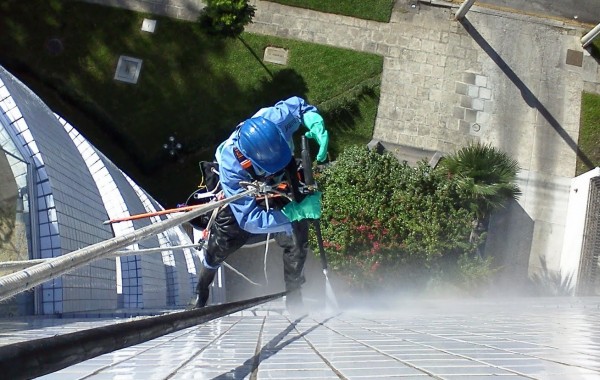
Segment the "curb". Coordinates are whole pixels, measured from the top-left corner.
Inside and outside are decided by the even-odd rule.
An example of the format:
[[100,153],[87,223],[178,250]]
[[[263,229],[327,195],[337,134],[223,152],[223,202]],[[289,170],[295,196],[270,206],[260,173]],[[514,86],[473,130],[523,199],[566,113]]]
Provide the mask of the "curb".
[[[590,28],[594,24],[583,23],[569,19],[556,16],[548,16],[522,11],[515,9],[497,6],[493,6],[488,4],[482,4],[480,5],[473,5],[469,12],[479,13],[501,17],[509,17],[520,21],[540,24],[572,30],[585,30]],[[415,0],[420,4],[433,7],[453,9],[451,8],[458,8],[460,4],[444,0]]]

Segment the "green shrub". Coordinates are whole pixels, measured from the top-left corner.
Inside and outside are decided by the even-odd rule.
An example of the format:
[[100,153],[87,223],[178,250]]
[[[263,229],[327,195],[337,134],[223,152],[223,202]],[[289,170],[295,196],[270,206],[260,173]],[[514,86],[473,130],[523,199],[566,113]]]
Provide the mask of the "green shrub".
[[493,257],[482,258],[480,255],[465,253],[455,257],[450,257],[441,264],[428,280],[425,292],[428,296],[447,297],[485,296],[491,290],[496,274],[501,268],[494,266],[494,261]]
[[457,182],[437,172],[422,162],[416,169],[401,163],[391,154],[381,155],[364,147],[354,146],[343,151],[335,162],[317,176],[323,193],[322,231],[330,265],[335,270],[353,280],[355,284],[370,286],[403,278],[407,280],[415,280],[437,265],[440,258],[467,252],[472,253],[476,244],[468,242],[474,216],[471,211],[460,208],[462,194]]
[[458,273],[456,280],[455,278],[456,285],[464,290],[468,293],[473,295],[480,294],[488,288],[492,281],[494,275],[499,269],[493,267],[493,257],[489,257],[483,258],[477,255],[473,256],[462,254],[457,261]]
[[247,24],[251,23],[255,13],[255,8],[248,4],[248,0],[205,0],[206,5],[200,15],[198,20],[200,24],[209,34],[220,35],[228,37],[235,37],[241,34]]

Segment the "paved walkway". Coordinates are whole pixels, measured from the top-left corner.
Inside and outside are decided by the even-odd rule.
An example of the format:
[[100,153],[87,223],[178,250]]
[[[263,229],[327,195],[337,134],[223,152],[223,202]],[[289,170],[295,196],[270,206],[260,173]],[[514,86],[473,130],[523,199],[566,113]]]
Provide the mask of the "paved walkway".
[[[600,378],[600,299],[536,299],[477,301],[387,302],[387,307],[349,308],[338,314],[312,313],[306,317],[295,319],[281,312],[282,304],[274,302],[265,306],[225,317],[89,360],[45,376],[39,379],[141,379],[408,379],[453,379],[474,380],[499,376],[503,379],[583,380]],[[0,322],[0,345],[31,338],[72,332],[107,323],[93,320],[47,319],[22,323]]]

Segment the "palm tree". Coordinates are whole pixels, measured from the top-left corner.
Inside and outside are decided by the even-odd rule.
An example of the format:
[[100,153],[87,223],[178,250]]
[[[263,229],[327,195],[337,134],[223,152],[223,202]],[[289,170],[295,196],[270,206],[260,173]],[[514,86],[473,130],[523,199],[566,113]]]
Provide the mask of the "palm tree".
[[480,235],[486,231],[491,212],[505,205],[508,200],[517,200],[521,193],[520,189],[515,183],[517,174],[520,169],[517,162],[505,153],[490,145],[478,143],[470,145],[443,159],[440,164],[441,169],[446,170],[449,176],[458,176],[461,188],[468,195],[467,206],[475,212],[476,218],[473,222],[473,228],[470,240],[473,242],[479,239]]
[[440,166],[447,171],[450,176],[459,176],[462,189],[470,196],[470,206],[475,212],[479,219],[484,219],[493,211],[505,205],[507,201],[512,199],[516,200],[522,194],[515,182],[517,174],[520,169],[517,161],[511,158],[505,153],[490,145],[478,143],[470,145],[443,159]]

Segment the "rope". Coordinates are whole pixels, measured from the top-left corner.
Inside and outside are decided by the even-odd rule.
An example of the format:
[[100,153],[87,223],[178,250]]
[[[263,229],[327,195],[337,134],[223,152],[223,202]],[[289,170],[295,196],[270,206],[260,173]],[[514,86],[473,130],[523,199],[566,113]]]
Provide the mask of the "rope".
[[117,251],[110,257],[114,256],[114,257],[131,255],[138,254],[150,253],[166,251],[173,250],[191,248],[199,248],[203,246],[204,242],[200,243],[183,245],[176,246],[151,248],[146,249],[128,250]]
[[[142,228],[121,236],[106,240],[72,252],[53,258],[34,260],[27,260],[27,265],[32,265],[13,273],[0,277],[0,301],[8,299],[20,293],[28,290],[47,281],[86,265],[95,260],[120,255],[116,251],[189,221],[209,211],[215,211],[211,217],[213,222],[219,208],[241,198],[272,190],[269,186],[265,188],[264,184],[251,183],[245,191],[230,197],[203,205],[186,212]],[[256,284],[238,271],[232,270],[251,283]],[[265,255],[265,277],[268,281],[266,274],[266,252]],[[268,250],[269,235],[266,244]],[[126,251],[126,255],[135,253]],[[24,265],[24,263],[19,263],[15,265]]]
[[[142,254],[159,252],[173,250],[202,247],[204,243],[198,244],[191,244],[167,247],[160,247],[144,249],[136,249],[138,250],[128,249],[114,252],[106,257],[118,257],[130,255]],[[35,259],[15,261],[0,262],[0,270],[18,270],[28,268],[35,265],[46,262],[53,258],[48,258],[44,259]]]
[[[230,265],[225,262],[221,263],[233,272],[241,277],[250,283],[256,286],[260,286],[262,285],[258,283],[253,281],[245,275]],[[205,229],[205,230],[210,232],[211,227],[214,222],[215,221],[219,211],[220,211],[221,207],[220,208],[214,209]]]
[[7,275],[0,278],[0,302],[13,296],[73,270],[88,264],[95,260],[107,257],[115,251],[131,245],[148,237],[152,236],[189,221],[207,212],[241,198],[253,195],[257,192],[256,187],[230,197],[198,208],[151,225],[121,236],[106,240],[55,258],[49,259],[43,263],[37,264],[29,268]]
[[[263,267],[265,282],[265,286],[268,286],[269,280],[268,282],[267,267],[267,263],[269,244],[270,236],[270,232],[268,232],[267,235],[265,247],[264,257],[263,262]],[[266,210],[269,211],[269,198],[265,197]]]
[[247,281],[252,284],[256,286],[260,286],[262,285],[258,283],[253,281],[242,273],[237,270],[232,266],[228,264],[225,262],[222,263],[222,264],[229,269],[240,276]]

